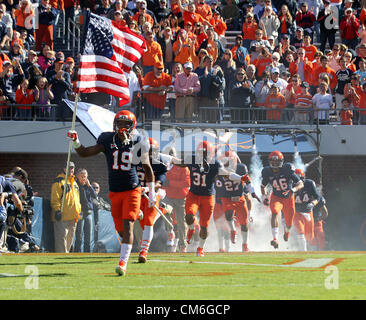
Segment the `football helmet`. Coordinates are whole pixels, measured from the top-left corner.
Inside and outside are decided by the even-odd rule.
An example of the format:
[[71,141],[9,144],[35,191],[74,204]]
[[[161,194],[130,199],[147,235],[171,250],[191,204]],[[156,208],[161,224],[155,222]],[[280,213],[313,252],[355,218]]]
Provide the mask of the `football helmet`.
[[135,115],[131,112],[127,110],[121,110],[115,115],[113,124],[114,130],[117,134],[124,134],[122,133],[130,134],[136,127],[136,123],[137,123]]
[[201,162],[204,160],[208,162],[210,162],[210,160],[212,160],[215,154],[215,148],[210,142],[206,141],[203,141],[199,143],[196,149],[196,158]]
[[295,170],[295,172],[303,181],[305,178],[305,173],[301,168],[300,170],[299,168]]
[[284,157],[282,153],[280,151],[276,150],[276,151],[271,152],[268,158],[270,167],[273,169],[278,169],[282,167],[284,162]]
[[159,153],[159,145],[157,141],[153,138],[149,138],[150,151],[150,155],[154,158],[156,159],[158,157]]
[[236,152],[231,150],[227,150],[229,151],[225,151],[220,157],[219,160],[221,161],[225,168],[229,168],[233,170],[235,170],[239,158]]

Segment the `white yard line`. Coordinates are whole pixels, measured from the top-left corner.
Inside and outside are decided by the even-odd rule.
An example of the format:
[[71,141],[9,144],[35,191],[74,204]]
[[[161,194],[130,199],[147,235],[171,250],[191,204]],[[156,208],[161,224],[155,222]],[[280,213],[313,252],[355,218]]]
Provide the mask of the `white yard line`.
[[153,262],[174,263],[198,264],[204,264],[227,265],[234,265],[257,266],[262,266],[283,267],[287,268],[291,267],[312,268],[319,268],[331,262],[334,258],[315,258],[313,259],[306,259],[303,261],[292,264],[266,264],[246,263],[224,262],[197,261],[180,261],[152,259],[149,259],[149,262]]

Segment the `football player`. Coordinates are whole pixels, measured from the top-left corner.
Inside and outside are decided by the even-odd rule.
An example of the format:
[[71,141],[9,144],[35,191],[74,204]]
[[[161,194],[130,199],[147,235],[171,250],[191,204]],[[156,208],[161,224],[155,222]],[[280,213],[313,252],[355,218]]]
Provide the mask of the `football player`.
[[326,206],[326,202],[323,196],[321,196],[321,198],[318,204],[313,208],[314,226],[314,238],[311,244],[312,247],[319,250],[325,250],[325,243],[324,222],[325,220],[328,216],[328,210]]
[[[290,163],[284,163],[284,157],[282,153],[276,150],[269,154],[269,166],[264,167],[262,170],[262,174],[261,191],[264,205],[269,206],[272,214],[271,217],[271,223],[273,239],[270,243],[276,250],[279,246],[278,239],[279,227],[278,216],[282,211],[285,221],[284,241],[288,241],[290,229],[292,226],[295,213],[295,209],[294,194],[303,187],[303,183],[300,178],[296,175],[294,166]],[[272,188],[272,192],[270,196],[267,193],[267,186],[270,184]]]
[[301,251],[307,251],[307,242],[309,243],[313,240],[314,236],[314,229],[313,208],[320,202],[321,196],[317,189],[314,181],[310,179],[305,179],[305,172],[300,169],[296,169],[295,172],[300,178],[303,181],[304,187],[295,193],[295,206],[296,210],[294,220],[294,225],[298,234],[298,241]]
[[203,249],[208,235],[208,230],[209,222],[212,216],[215,204],[215,188],[214,188],[216,177],[219,174],[225,176],[234,181],[245,181],[248,177],[247,175],[241,176],[233,172],[229,172],[224,169],[221,163],[216,158],[216,150],[213,144],[207,141],[202,141],[197,146],[195,154],[191,163],[178,162],[177,159],[175,164],[188,167],[190,171],[190,178],[191,182],[189,192],[186,198],[185,208],[186,212],[186,222],[188,226],[187,238],[187,242],[190,243],[194,232],[195,218],[197,212],[199,212],[200,237],[199,241],[199,245],[197,249],[197,256],[203,257],[204,253]]
[[226,219],[230,228],[231,242],[235,244],[237,240],[237,232],[235,226],[235,220],[238,221],[241,229],[242,243],[242,252],[249,252],[248,243],[248,231],[249,211],[247,205],[246,197],[244,195],[244,187],[248,188],[250,194],[259,201],[261,201],[255,193],[248,175],[248,170],[245,164],[238,162],[239,158],[235,152],[231,151],[227,151],[222,159],[224,166],[227,170],[235,173],[241,176],[247,176],[244,184],[242,180],[231,180],[228,176],[218,177],[221,179],[225,189],[225,193],[222,199],[222,201]]
[[115,270],[118,275],[125,275],[128,260],[131,252],[133,241],[133,225],[140,213],[141,193],[142,191],[136,167],[141,162],[146,176],[147,185],[149,189],[149,206],[152,207],[155,203],[156,199],[154,175],[149,158],[149,144],[136,129],[136,118],[134,114],[127,110],[122,110],[115,115],[113,126],[113,132],[104,132],[99,136],[95,145],[86,147],[80,143],[77,132],[73,130],[68,131],[67,135],[73,142],[74,147],[77,153],[82,157],[88,157],[96,155],[102,152],[105,155],[108,169],[109,191],[109,198],[111,201],[111,211],[116,230],[122,239],[119,263]]
[[222,202],[222,198],[225,192],[225,188],[222,177],[218,176],[215,183],[215,205],[213,215],[214,220],[217,233],[219,248],[219,252],[223,253],[224,252],[229,252],[230,248],[230,231],[227,223],[225,218],[225,214]]
[[[149,144],[150,146],[149,155],[151,166],[153,170],[155,178],[155,192],[157,193],[155,205],[150,208],[148,200],[144,195],[141,200],[141,206],[140,208],[143,213],[143,219],[138,221],[140,224],[143,231],[142,236],[141,247],[138,259],[138,263],[145,263],[147,260],[147,254],[154,234],[153,227],[155,222],[159,216],[156,208],[159,208],[160,196],[157,192],[161,187],[165,180],[167,171],[169,164],[161,156],[159,152],[159,143],[154,139],[149,137]],[[148,195],[150,190],[144,189],[147,185],[146,176],[143,166],[139,165],[137,168],[137,173],[144,192]]]

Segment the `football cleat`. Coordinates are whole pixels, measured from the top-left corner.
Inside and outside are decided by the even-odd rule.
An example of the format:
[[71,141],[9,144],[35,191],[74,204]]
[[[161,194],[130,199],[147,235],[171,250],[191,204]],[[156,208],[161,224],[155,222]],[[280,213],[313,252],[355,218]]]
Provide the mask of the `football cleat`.
[[187,251],[186,247],[182,246],[182,248],[181,246],[179,250],[180,252],[181,253],[186,253]]
[[290,232],[288,231],[289,232],[284,232],[284,241],[286,241],[287,242],[289,238]]
[[197,250],[197,256],[202,257],[206,256],[205,255],[203,251],[203,248],[198,247]]
[[250,251],[248,247],[248,244],[244,243],[242,246],[242,252],[249,252]]
[[141,250],[139,254],[138,261],[140,263],[146,263],[147,259],[147,250]]
[[231,237],[231,241],[234,245],[236,243],[237,239],[237,232],[236,230],[232,230],[230,233]]
[[188,244],[190,244],[194,233],[195,231],[195,229],[188,229],[187,236],[186,240]]
[[274,239],[270,242],[271,246],[273,246],[276,250],[279,246],[279,244],[277,239]]
[[225,253],[226,252],[225,249],[219,249],[220,254],[221,253]]
[[115,269],[115,273],[116,271],[117,275],[122,276],[126,275],[126,263],[124,261],[120,261],[118,266]]

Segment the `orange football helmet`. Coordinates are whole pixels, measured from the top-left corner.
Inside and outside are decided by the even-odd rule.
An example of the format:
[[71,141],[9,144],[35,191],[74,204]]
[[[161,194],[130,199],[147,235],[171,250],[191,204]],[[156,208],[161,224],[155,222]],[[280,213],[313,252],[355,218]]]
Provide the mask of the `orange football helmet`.
[[282,153],[280,151],[276,150],[276,151],[271,152],[268,158],[270,167],[273,169],[278,169],[282,167],[284,162],[284,157]]
[[113,127],[114,125],[114,131],[121,134],[124,133],[131,133],[136,127],[137,121],[135,115],[131,112],[127,110],[121,110],[115,115],[114,120]]

